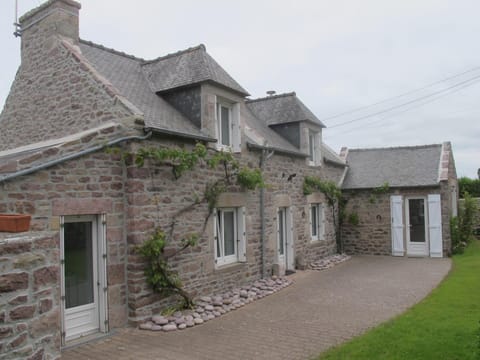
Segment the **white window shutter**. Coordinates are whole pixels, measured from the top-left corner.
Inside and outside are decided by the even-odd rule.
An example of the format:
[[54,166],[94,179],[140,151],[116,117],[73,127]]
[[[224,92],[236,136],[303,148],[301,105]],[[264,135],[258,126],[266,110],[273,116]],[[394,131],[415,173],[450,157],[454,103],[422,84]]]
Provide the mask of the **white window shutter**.
[[213,217],[213,224],[214,244],[214,254],[215,264],[219,265],[217,256],[218,252],[218,235],[219,237],[218,230],[218,226],[217,222],[218,222],[217,216],[217,211],[215,208],[212,213]]
[[403,221],[403,203],[402,196],[392,195],[390,199],[391,209],[391,218],[392,248],[392,256],[404,256],[404,238],[403,234],[404,230]]
[[441,208],[441,199],[439,194],[429,194],[428,197],[428,217],[429,229],[430,251],[430,257],[443,257],[442,225]]
[[218,117],[218,101],[217,96],[215,96],[214,115],[214,135],[217,140],[217,145],[221,144],[220,143],[220,123],[219,125],[220,120]]
[[238,246],[238,261],[241,262],[246,262],[246,216],[245,207],[241,207],[237,209],[237,220],[238,228],[237,226]]
[[240,107],[239,103],[237,103],[232,106],[232,142],[233,152],[241,152],[241,134],[240,113]]
[[325,218],[325,206],[326,205],[322,204],[320,206],[320,216],[321,218],[319,222],[320,229],[319,234],[319,238],[323,240],[325,239],[325,227],[326,223]]

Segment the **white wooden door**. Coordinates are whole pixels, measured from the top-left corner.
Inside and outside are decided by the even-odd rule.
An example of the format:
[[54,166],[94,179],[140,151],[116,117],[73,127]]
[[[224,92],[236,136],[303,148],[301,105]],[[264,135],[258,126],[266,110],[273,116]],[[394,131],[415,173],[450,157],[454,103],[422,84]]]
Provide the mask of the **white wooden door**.
[[443,257],[443,250],[442,227],[441,204],[441,199],[439,194],[432,194],[428,196],[428,226],[429,230],[430,252],[430,257]]
[[294,251],[293,232],[293,221],[292,212],[290,208],[284,207],[278,209],[277,216],[277,239],[278,259],[278,263],[280,267],[280,272],[283,273],[286,271],[295,269]]
[[404,256],[404,241],[403,210],[403,201],[402,196],[392,195],[390,200],[391,214],[391,223],[392,245],[392,256]]
[[287,248],[287,208],[279,208],[277,212],[277,243],[278,259],[278,263],[280,267],[283,271],[282,270],[282,274],[286,268]]
[[105,249],[103,241],[103,227],[98,227],[97,216],[65,216],[62,221],[61,244],[62,288],[63,342],[65,342],[100,331],[107,331],[106,298]]
[[293,215],[290,207],[286,209],[286,246],[286,269],[293,271],[295,268],[294,242],[293,237]]
[[408,197],[405,204],[406,210],[406,233],[407,255],[412,256],[428,256],[429,252],[428,242],[427,221],[427,216],[426,199],[422,197]]

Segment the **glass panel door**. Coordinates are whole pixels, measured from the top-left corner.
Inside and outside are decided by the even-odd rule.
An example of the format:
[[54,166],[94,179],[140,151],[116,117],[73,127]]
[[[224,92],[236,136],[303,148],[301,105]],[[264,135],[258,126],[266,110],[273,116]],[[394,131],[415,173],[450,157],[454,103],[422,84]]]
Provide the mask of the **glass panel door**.
[[422,243],[426,241],[425,226],[425,204],[424,199],[409,199],[409,222],[410,242],[418,242]]
[[93,259],[92,226],[92,222],[78,222],[74,223],[65,223],[64,255],[65,265],[65,305],[67,309],[78,306],[93,303],[94,299]]
[[63,310],[63,325],[65,333],[64,342],[100,331],[100,320],[99,293],[98,289],[100,285],[98,274],[98,235],[97,220],[95,216],[69,216],[64,218],[62,238],[62,257],[63,261],[62,272]]

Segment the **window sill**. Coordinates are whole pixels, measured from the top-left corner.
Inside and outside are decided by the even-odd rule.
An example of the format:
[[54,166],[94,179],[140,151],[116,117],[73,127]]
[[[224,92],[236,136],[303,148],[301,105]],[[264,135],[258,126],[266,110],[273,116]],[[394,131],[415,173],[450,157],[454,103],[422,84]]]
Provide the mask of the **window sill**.
[[217,266],[215,267],[214,272],[214,273],[219,274],[223,274],[228,273],[235,272],[242,269],[246,267],[247,263],[245,262],[236,262],[234,263]]

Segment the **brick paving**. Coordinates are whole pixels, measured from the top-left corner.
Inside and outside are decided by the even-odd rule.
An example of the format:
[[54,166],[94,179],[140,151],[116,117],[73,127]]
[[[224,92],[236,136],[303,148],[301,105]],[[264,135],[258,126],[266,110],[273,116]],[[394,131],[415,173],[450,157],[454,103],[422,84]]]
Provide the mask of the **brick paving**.
[[373,256],[357,256],[326,271],[305,271],[292,275],[295,283],[284,290],[196,327],[170,333],[143,331],[131,328],[120,329],[112,336],[65,350],[61,358],[67,360],[108,359],[163,359],[167,360],[220,359],[308,359],[334,345],[349,339],[402,312],[425,297],[447,274],[451,266],[451,259],[422,259]]

